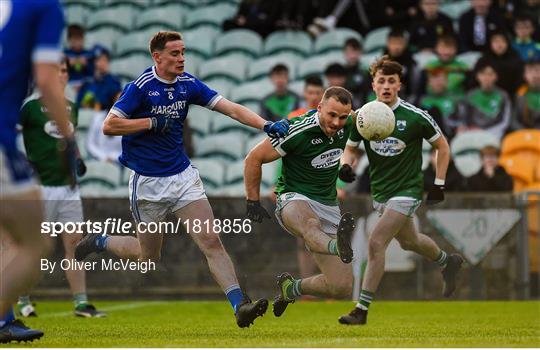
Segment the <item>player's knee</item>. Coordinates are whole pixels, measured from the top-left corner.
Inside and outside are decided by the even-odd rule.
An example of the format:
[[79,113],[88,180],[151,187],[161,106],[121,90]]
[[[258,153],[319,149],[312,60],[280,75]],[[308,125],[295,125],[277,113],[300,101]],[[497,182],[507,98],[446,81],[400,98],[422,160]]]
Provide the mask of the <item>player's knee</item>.
[[381,241],[377,239],[371,238],[370,237],[369,242],[368,251],[370,255],[384,254],[385,252],[385,247],[384,242]]
[[205,235],[205,237],[202,241],[200,245],[200,247],[203,253],[207,256],[214,254],[223,250],[223,246],[219,237],[217,234],[207,234],[209,235]]
[[352,281],[344,280],[341,281],[336,283],[332,285],[331,289],[330,287],[330,292],[333,298],[339,298],[337,299],[345,298],[351,295],[351,291]]

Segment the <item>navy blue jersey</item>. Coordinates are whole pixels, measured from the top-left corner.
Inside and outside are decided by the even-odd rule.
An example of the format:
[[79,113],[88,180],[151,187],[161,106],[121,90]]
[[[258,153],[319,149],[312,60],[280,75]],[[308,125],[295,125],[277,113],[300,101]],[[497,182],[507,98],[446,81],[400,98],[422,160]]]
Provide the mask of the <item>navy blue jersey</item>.
[[58,0],[0,0],[0,148],[15,149],[16,131],[21,105],[27,93],[32,71],[32,63],[59,63],[61,55],[61,36],[64,25],[64,18]]
[[144,176],[161,177],[170,176],[180,173],[189,166],[190,162],[185,152],[183,142],[183,124],[188,112],[189,105],[194,104],[212,109],[221,98],[216,92],[188,73],[184,73],[171,82],[158,77],[153,66],[148,68],[134,81],[128,84],[124,89],[119,99],[111,109],[111,112],[120,117],[133,119],[140,118],[158,117],[168,115],[173,119],[173,125],[171,131],[165,135],[153,132],[150,130],[122,136],[122,153],[118,160],[125,166]]

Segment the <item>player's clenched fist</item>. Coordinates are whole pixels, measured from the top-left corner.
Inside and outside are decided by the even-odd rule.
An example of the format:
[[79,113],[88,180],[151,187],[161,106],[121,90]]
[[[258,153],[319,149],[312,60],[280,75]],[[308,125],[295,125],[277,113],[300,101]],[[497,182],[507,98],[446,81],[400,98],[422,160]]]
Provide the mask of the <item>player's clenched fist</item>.
[[151,120],[151,125],[150,129],[154,132],[163,134],[167,134],[170,130],[171,129],[173,120],[171,119],[169,115],[165,115],[167,116],[152,117]]
[[277,122],[274,122],[268,121],[264,124],[263,131],[268,134],[268,136],[272,138],[283,137],[288,133],[289,126],[289,122],[286,118]]
[[356,176],[353,169],[352,168],[349,164],[344,164],[339,170],[338,175],[339,179],[340,179],[345,182],[350,183],[354,181],[356,177]]
[[261,206],[260,201],[256,200],[258,201],[247,200],[247,212],[246,214],[249,219],[255,222],[261,223],[264,218],[266,218],[270,219],[270,216],[264,207]]

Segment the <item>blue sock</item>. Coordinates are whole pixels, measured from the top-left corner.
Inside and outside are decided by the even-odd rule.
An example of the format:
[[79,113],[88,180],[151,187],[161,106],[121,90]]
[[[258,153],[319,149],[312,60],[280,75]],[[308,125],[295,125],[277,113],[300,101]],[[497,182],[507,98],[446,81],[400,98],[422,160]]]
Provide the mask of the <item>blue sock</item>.
[[95,243],[98,251],[103,251],[105,250],[107,245],[107,241],[109,237],[108,235],[98,235],[95,240]]
[[227,297],[233,308],[235,315],[237,311],[237,306],[242,302],[243,298],[243,294],[239,286],[240,285],[232,285],[226,289],[225,292]]
[[11,322],[15,320],[15,317],[12,306],[10,308],[6,315],[1,319],[0,320],[0,327],[2,327],[6,324]]

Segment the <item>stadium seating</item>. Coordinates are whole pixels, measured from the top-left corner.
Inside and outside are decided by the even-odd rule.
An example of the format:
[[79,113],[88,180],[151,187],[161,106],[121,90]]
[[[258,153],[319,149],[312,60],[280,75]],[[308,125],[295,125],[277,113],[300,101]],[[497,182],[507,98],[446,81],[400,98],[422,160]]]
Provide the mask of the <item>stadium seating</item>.
[[95,111],[91,109],[83,108],[78,110],[78,120],[77,129],[80,130],[80,129],[87,130],[90,126],[93,120],[95,113]]
[[267,187],[272,187],[275,185],[278,162],[274,161],[275,162],[267,163],[263,164],[262,169],[262,175],[261,182],[262,186]]
[[431,61],[437,58],[436,54],[435,54],[431,52],[418,52],[413,55],[414,60],[417,62],[419,68],[425,68],[426,64]]
[[346,41],[350,38],[354,38],[361,42],[362,42],[362,36],[357,32],[351,29],[345,28],[337,28],[335,29],[324,33],[317,37],[314,47],[314,51],[317,53],[324,53],[335,50],[340,51],[342,50]]
[[540,180],[540,131],[533,129],[526,129],[509,133],[503,140],[501,150],[501,157],[500,164],[504,166],[508,173],[512,175],[514,179],[514,191],[520,191],[529,188],[536,188]]
[[183,38],[188,52],[192,52],[196,53],[200,55],[204,58],[208,58],[212,55],[214,47],[214,41],[215,37],[219,34],[219,30],[217,28],[209,26],[202,26],[195,29],[182,32]]
[[291,52],[306,56],[310,54],[312,50],[312,41],[307,33],[298,31],[277,31],[270,34],[266,39],[264,46],[264,51],[265,55],[269,55],[284,52]]
[[190,29],[195,28],[202,25],[207,25],[212,26],[216,28],[220,28],[224,20],[231,17],[235,14],[237,10],[237,6],[227,3],[223,3],[212,6],[198,7],[191,11],[188,16],[186,16],[185,24],[186,28]]
[[467,11],[471,8],[470,1],[468,0],[458,0],[460,1],[455,1],[442,4],[440,8],[440,12],[444,13],[452,19],[457,20],[463,13]]
[[192,163],[198,170],[201,178],[207,191],[212,188],[216,188],[220,186],[224,183],[225,169],[223,163],[214,159],[209,159],[193,158],[191,161]]
[[254,81],[242,84],[236,87],[232,90],[230,95],[232,100],[239,103],[244,104],[248,102],[258,102],[267,95],[271,93],[274,89],[272,84],[269,79],[263,79]]
[[78,4],[73,5],[64,7],[64,14],[67,19],[69,24],[77,24],[85,26],[88,15],[91,11],[87,6]]
[[238,85],[228,79],[220,78],[215,78],[213,79],[209,79],[204,82],[204,83],[224,97],[228,99],[231,91],[231,90]]
[[382,50],[378,50],[380,51],[375,51],[371,53],[365,54],[363,54],[360,60],[361,60],[361,64],[364,68],[368,69],[373,62],[377,59],[381,57],[383,52]]
[[243,178],[244,172],[244,160],[242,159],[235,162],[228,164],[227,167],[225,177],[225,184],[232,184],[243,183],[244,177]]
[[390,31],[390,27],[381,27],[371,31],[366,35],[363,47],[364,52],[369,53],[374,51],[383,49],[386,45],[387,36]]
[[195,155],[198,157],[202,157],[220,159],[227,161],[232,161],[240,159],[244,156],[244,142],[245,138],[242,134],[235,132],[228,132],[230,133],[212,134],[202,138],[195,142]]
[[155,7],[141,12],[135,19],[136,28],[140,29],[147,28],[151,26],[160,26],[162,30],[166,29],[173,30],[180,30],[183,26],[184,15],[186,12],[186,8],[178,5],[171,5],[160,7]]
[[261,132],[262,133],[256,134],[258,135],[253,136],[246,141],[246,155],[252,149],[259,143],[263,140],[267,138],[267,136],[266,134]]
[[212,132],[212,124],[214,119],[219,117],[217,112],[214,112],[203,107],[193,105],[189,107],[188,116],[187,115],[189,126],[193,133],[200,136],[206,136]]
[[459,60],[466,64],[470,69],[474,68],[475,65],[478,60],[482,55],[482,52],[470,51],[469,52],[465,52],[458,55],[457,58]]
[[92,47],[99,44],[99,45],[103,46],[112,51],[114,51],[115,47],[114,45],[119,37],[123,35],[122,30],[112,27],[103,27],[101,28],[87,32],[85,36],[85,43],[87,47]]
[[532,152],[538,156],[540,156],[540,130],[532,129],[526,129],[522,130],[516,131],[505,136],[502,142],[501,151],[502,155],[506,155],[505,156],[526,151]]
[[477,173],[481,168],[480,150],[487,145],[492,145],[499,148],[500,142],[496,136],[489,132],[481,130],[475,130],[461,133],[454,137],[450,145],[452,155],[457,169],[463,176],[468,177]]
[[423,141],[422,150],[422,171],[426,170],[429,167],[430,163],[430,156],[432,147],[430,143],[424,139]]
[[184,57],[184,70],[189,73],[195,76],[199,75],[198,74],[198,70],[200,65],[203,60],[200,55],[196,54],[194,54],[190,52],[191,53],[186,53]]
[[305,84],[304,80],[299,80],[289,83],[288,87],[289,89],[290,90],[294,92],[299,96],[303,96],[303,92],[304,90]]
[[258,130],[250,126],[245,125],[227,116],[218,113],[215,117],[213,121],[213,132],[218,133],[233,131],[242,133],[250,136],[257,133]]
[[245,78],[247,65],[250,61],[246,56],[237,53],[221,57],[217,57],[213,59],[206,61],[205,64],[200,66],[199,71],[199,77],[204,80],[215,78],[222,78],[229,79],[231,82],[238,83],[242,82]]
[[139,10],[150,6],[152,2],[152,0],[102,0],[104,6],[110,6],[127,5],[131,6]]
[[144,54],[140,54],[132,55],[128,57],[116,59],[111,62],[111,70],[118,76],[122,78],[126,79],[130,81],[135,79],[147,68],[153,64],[153,62],[149,54],[148,53]]
[[126,35],[118,38],[115,44],[115,48],[116,56],[120,56],[120,57],[136,53],[141,53],[145,54],[149,56],[149,43],[151,38],[155,33],[154,29],[150,28],[150,29],[140,31],[136,31]]
[[322,74],[325,70],[327,66],[333,63],[344,63],[344,58],[342,52],[331,52],[331,53],[315,56],[313,56],[305,60],[298,68],[297,74],[297,78],[302,79],[310,75],[316,74],[318,75]]
[[82,177],[80,181],[81,185],[85,184],[94,183],[98,183],[104,186],[108,187],[113,188],[120,185],[120,167],[117,165],[109,162],[94,160],[87,160],[86,162],[87,170],[86,174]]
[[87,132],[86,130],[82,129],[81,130],[77,130],[76,135],[77,144],[79,149],[80,157],[84,160],[88,159],[88,153],[86,144]]
[[215,49],[214,53],[217,55],[222,55],[230,53],[240,52],[245,53],[254,58],[258,57],[262,53],[263,39],[255,32],[250,30],[240,29],[228,31],[218,36],[215,42]]
[[267,77],[270,71],[275,65],[279,64],[283,64],[287,66],[289,70],[289,79],[294,81],[296,74],[296,69],[298,64],[303,58],[299,55],[295,53],[291,52],[284,52],[278,54],[267,56],[254,61],[249,65],[247,74],[247,78],[251,80]]
[[89,9],[95,9],[96,7],[100,5],[100,0],[62,0],[61,2],[63,3],[64,7],[68,7],[77,5],[81,5]]
[[87,20],[87,28],[91,30],[104,27],[110,27],[117,28],[124,31],[128,31],[132,28],[135,11],[133,7],[128,5],[124,5],[122,6],[118,6],[100,9],[93,13]]
[[527,158],[516,156],[518,157],[503,157],[500,159],[500,163],[505,169],[508,174],[511,175],[514,181],[514,192],[518,192],[526,188],[526,187],[534,182],[535,170],[535,164],[531,163]]

